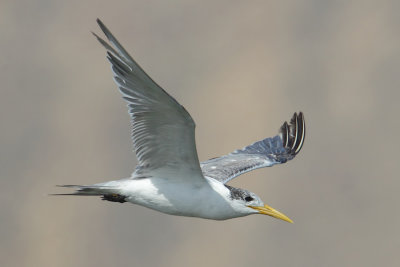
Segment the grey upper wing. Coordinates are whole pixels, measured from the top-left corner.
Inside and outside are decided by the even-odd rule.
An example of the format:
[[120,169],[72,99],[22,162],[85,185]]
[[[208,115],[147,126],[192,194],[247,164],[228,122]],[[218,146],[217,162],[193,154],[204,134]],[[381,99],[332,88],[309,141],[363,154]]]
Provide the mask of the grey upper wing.
[[[127,101],[132,121],[132,137],[134,145],[134,149],[139,162],[137,170],[154,170],[158,168],[168,168],[186,172],[195,172],[199,173],[198,177],[202,177],[195,144],[195,124],[189,113],[171,96],[151,79],[126,51],[118,41],[99,19],[97,21],[100,27],[108,39],[109,43],[98,36],[94,34],[98,40],[107,50],[107,58],[111,64],[114,75],[114,79],[123,95],[123,98]],[[173,167],[179,165],[179,169]]]
[[295,113],[291,119],[289,124],[286,122],[281,126],[279,134],[273,137],[267,138],[235,151],[227,155],[221,157],[210,159],[201,163],[202,172],[204,176],[213,178],[221,182],[225,183],[238,176],[246,172],[259,168],[267,167],[287,162],[295,157],[301,149],[303,145],[305,136],[305,123],[303,114],[301,111],[299,114]]

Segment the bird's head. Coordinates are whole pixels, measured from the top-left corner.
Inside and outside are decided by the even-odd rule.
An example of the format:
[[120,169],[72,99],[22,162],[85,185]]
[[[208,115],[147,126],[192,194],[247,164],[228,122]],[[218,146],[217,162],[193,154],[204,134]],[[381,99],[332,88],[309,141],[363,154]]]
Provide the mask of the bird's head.
[[263,202],[256,194],[244,189],[238,188],[233,187],[225,185],[229,189],[231,198],[233,202],[234,209],[246,215],[253,214],[262,214],[271,216],[275,218],[283,220],[292,223],[294,222],[284,214],[265,204]]

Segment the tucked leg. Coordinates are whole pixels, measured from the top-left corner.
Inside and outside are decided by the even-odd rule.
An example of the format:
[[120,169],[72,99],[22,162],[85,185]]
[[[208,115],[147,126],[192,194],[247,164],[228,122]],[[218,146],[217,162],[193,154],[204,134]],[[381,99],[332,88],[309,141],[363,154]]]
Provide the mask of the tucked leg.
[[102,200],[107,200],[107,201],[123,203],[126,202],[125,198],[127,197],[117,194],[107,194],[102,196]]

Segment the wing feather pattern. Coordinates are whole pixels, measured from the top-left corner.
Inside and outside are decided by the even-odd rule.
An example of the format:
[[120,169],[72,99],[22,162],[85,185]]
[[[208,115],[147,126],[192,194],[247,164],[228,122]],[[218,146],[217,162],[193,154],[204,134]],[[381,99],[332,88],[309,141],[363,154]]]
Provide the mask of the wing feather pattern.
[[299,111],[299,114],[295,113],[291,119],[289,125],[286,121],[281,127],[278,135],[256,142],[244,148],[218,158],[214,158],[201,163],[201,166],[204,176],[213,178],[221,182],[225,183],[242,174],[258,168],[269,167],[278,164],[284,163],[294,158],[300,151],[303,145],[305,136],[305,123],[303,113]]
[[98,40],[107,50],[107,58],[111,64],[112,70],[114,74],[114,79],[120,90],[125,101],[127,101],[132,121],[132,136],[135,152],[139,162],[136,173],[164,168],[181,172],[192,173],[199,173],[198,177],[202,177],[195,144],[195,124],[189,113],[171,96],[151,79],[133,59],[102,22],[98,18],[97,22],[107,38],[109,43],[93,33]]

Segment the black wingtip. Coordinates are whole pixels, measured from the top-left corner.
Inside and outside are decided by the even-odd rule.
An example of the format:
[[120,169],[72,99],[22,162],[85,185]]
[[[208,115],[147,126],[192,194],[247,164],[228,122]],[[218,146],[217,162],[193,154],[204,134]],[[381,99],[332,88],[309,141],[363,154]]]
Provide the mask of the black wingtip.
[[108,35],[107,33],[109,32],[107,28],[103,22],[98,18],[97,17],[96,21],[100,28],[107,37],[109,37],[106,35]]
[[111,46],[102,44],[109,50],[120,57],[122,60],[122,58],[128,62],[134,62],[133,58],[128,53],[114,36],[111,32],[100,19],[97,18],[97,22],[99,26],[108,40],[115,49],[116,50],[108,48]]
[[111,40],[115,39],[116,40],[114,36],[113,36],[109,30],[102,21],[98,18],[97,17],[96,21],[103,32],[107,38],[107,39]]
[[306,131],[305,122],[304,116],[302,112],[300,111],[297,117],[297,128],[299,133],[297,142],[296,143],[296,147],[295,154],[299,153],[304,143]]
[[281,127],[280,130],[281,137],[283,142],[283,146],[286,147],[288,142],[288,125],[286,121],[285,121]]
[[105,26],[103,22],[98,18],[97,17],[96,21],[100,27],[101,28],[105,28]]
[[285,121],[283,125],[282,125],[280,129],[280,133],[282,138],[283,146],[288,149],[290,154],[294,156],[299,153],[304,143],[305,133],[305,122],[303,113],[300,111],[299,113],[295,112],[290,120],[289,124]]
[[98,36],[95,32],[91,31],[91,32],[96,38],[96,39],[100,41],[101,39],[102,41],[102,38]]

